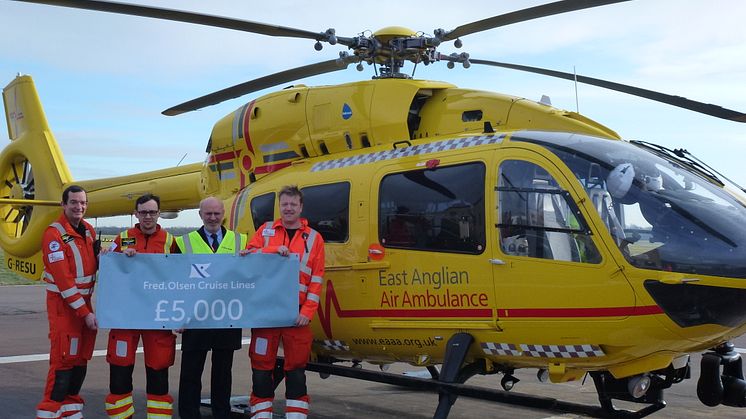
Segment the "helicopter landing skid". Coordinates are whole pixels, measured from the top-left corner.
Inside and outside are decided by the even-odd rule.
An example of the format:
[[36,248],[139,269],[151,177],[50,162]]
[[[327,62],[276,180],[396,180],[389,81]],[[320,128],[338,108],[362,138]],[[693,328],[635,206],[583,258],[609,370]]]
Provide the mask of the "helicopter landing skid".
[[407,387],[417,390],[424,391],[438,392],[446,390],[456,395],[507,404],[545,410],[545,411],[586,415],[591,417],[638,418],[649,415],[665,406],[649,406],[636,412],[617,410],[610,412],[602,407],[563,401],[552,398],[468,385],[459,383],[445,383],[430,379],[345,366],[314,362],[309,362],[306,370],[327,374],[375,382]]

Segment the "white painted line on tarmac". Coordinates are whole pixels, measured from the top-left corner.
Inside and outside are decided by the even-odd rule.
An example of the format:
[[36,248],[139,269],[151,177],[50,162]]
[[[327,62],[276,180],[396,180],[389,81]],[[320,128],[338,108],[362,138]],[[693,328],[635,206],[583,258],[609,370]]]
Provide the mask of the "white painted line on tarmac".
[[[41,361],[49,360],[49,354],[33,354],[31,355],[24,355],[14,356],[0,357],[0,364],[6,364]],[[94,357],[106,355],[106,350],[96,350],[93,354]],[[746,348],[734,348],[735,351],[742,354],[746,354]],[[250,343],[251,338],[242,338],[242,346]],[[137,349],[136,353],[143,353],[143,347],[141,346]],[[181,350],[181,344],[176,344],[176,350]]]
[[41,361],[45,360],[49,360],[49,354],[34,354],[36,355],[31,355],[9,356],[0,358],[0,364],[6,364],[28,362]]
[[[49,353],[45,354],[38,354],[24,355],[0,357],[0,364],[7,364],[42,361],[49,361]],[[105,356],[107,352],[106,350],[95,350],[93,353],[93,357]],[[250,344],[251,338],[242,338],[241,345],[245,345]],[[137,348],[136,353],[143,353],[143,347],[141,346]],[[176,350],[181,350],[181,344],[176,344]]]

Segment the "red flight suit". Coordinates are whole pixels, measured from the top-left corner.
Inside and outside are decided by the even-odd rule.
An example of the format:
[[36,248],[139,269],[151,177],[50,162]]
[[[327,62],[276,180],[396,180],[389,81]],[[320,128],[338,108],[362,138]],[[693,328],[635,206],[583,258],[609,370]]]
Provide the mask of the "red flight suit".
[[[168,368],[174,364],[176,336],[169,330],[134,330],[112,329],[109,334],[107,353],[107,361],[110,365],[110,393],[105,399],[106,411],[110,418],[125,418],[134,416],[132,373],[134,368],[136,350],[141,336],[143,342],[146,373],[147,417],[170,418],[173,413],[173,399],[168,390]],[[169,253],[174,241],[173,236],[157,225],[154,233],[148,236],[142,232],[138,223],[115,238],[112,250],[120,253],[129,248],[133,248],[139,253]]]
[[63,213],[59,218],[46,229],[43,235],[42,246],[44,269],[43,278],[47,283],[47,312],[49,324],[50,352],[50,366],[47,378],[43,400],[38,404],[36,417],[40,419],[59,418],[81,418],[84,401],[79,394],[86,372],[87,361],[91,359],[95,343],[96,331],[88,328],[85,324],[84,318],[93,311],[91,299],[96,278],[97,262],[94,247],[96,234],[92,226],[82,219],[77,230],[71,225]]
[[[253,328],[249,353],[253,372],[253,386],[250,399],[252,419],[272,418],[272,404],[274,397],[274,384],[273,374],[279,344],[282,340],[284,351],[284,370],[286,382],[286,415],[304,419],[308,415],[309,401],[305,380],[305,369],[310,353],[312,341],[312,333],[309,325],[299,327],[267,328]],[[279,247],[283,245],[288,247],[290,252],[298,255],[300,259],[300,289],[299,296],[300,314],[312,320],[319,305],[324,271],[324,241],[320,234],[308,226],[308,220],[300,218],[301,226],[291,238],[279,219],[272,224],[266,223],[259,228],[248,244],[248,248],[265,253],[277,253]]]

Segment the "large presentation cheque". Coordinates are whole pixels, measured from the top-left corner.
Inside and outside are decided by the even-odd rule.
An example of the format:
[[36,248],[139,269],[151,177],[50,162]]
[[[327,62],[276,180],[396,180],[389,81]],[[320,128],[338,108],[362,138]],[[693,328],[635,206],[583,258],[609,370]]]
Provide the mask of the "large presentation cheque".
[[293,325],[299,311],[298,299],[299,287],[299,261],[296,255],[285,257],[274,254],[251,254],[244,256],[222,254],[138,254],[130,258],[121,253],[109,253],[101,256],[98,282],[95,295],[97,320],[100,328],[131,329],[228,328],[277,327]]

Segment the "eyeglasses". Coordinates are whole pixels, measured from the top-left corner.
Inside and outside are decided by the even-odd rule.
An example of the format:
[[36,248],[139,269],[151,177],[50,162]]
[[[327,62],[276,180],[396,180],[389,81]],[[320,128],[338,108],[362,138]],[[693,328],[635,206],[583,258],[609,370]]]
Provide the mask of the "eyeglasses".
[[159,210],[155,210],[143,211],[138,210],[137,213],[141,216],[147,216],[154,217],[158,215],[159,214]]

